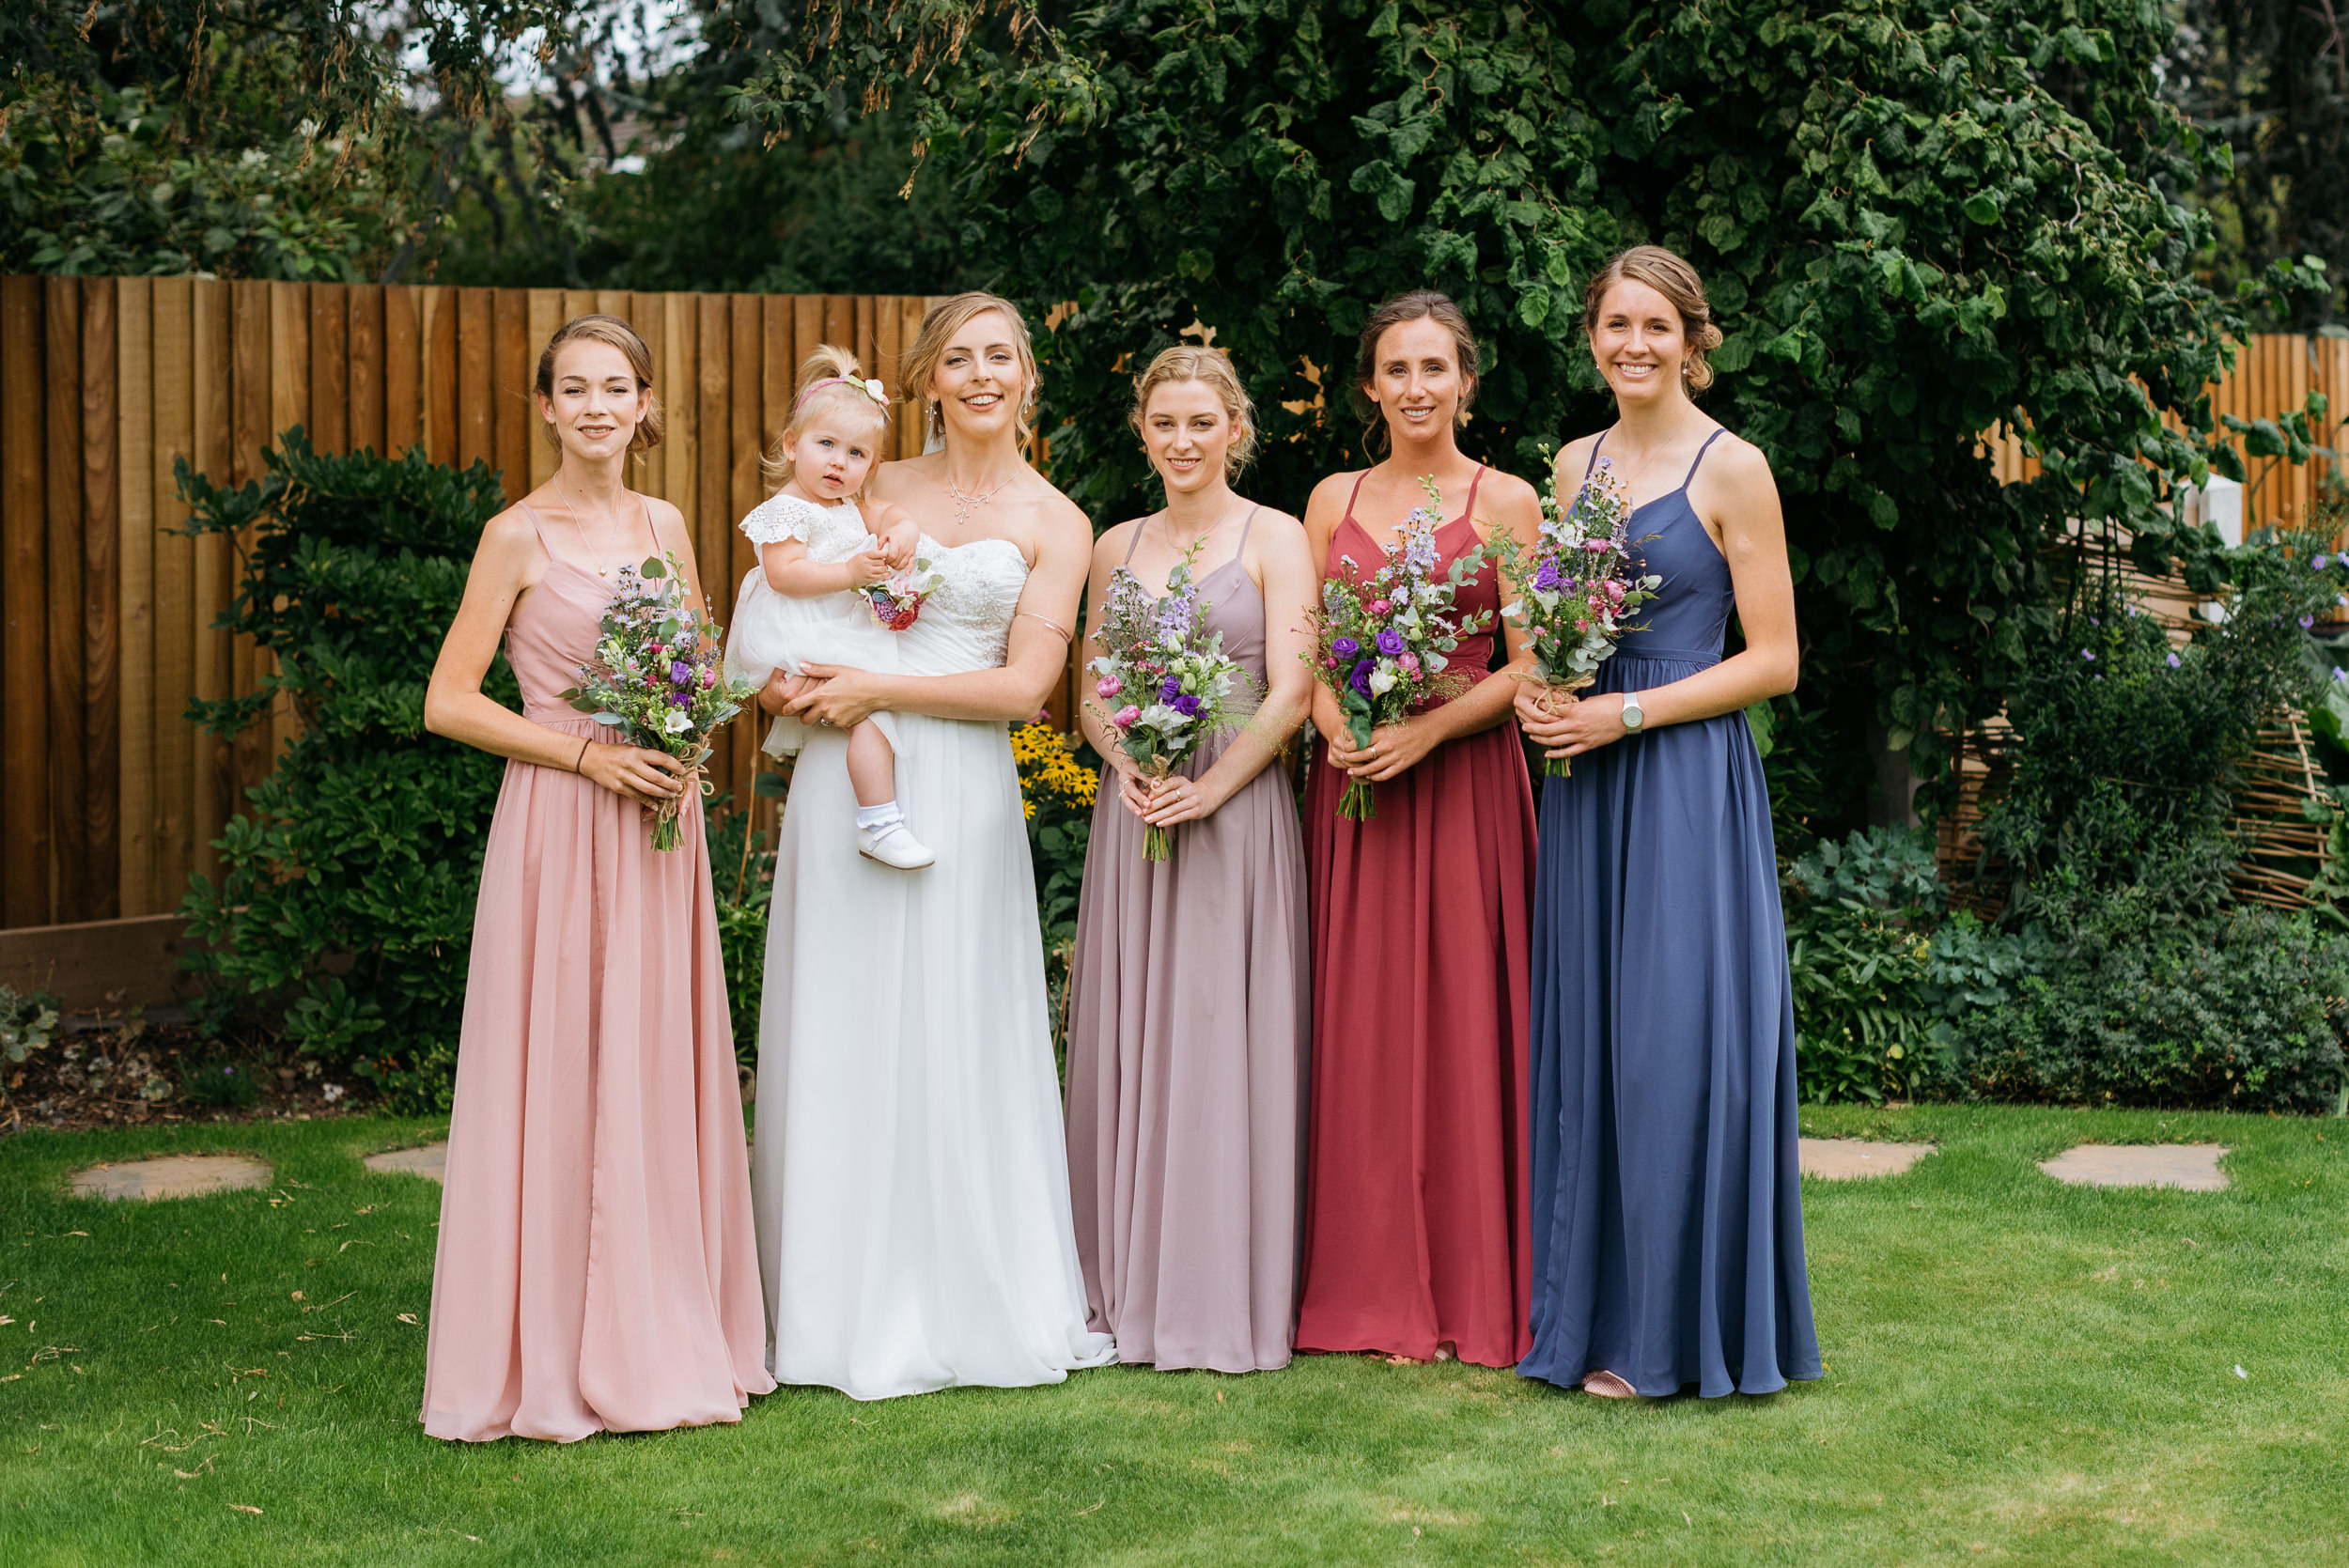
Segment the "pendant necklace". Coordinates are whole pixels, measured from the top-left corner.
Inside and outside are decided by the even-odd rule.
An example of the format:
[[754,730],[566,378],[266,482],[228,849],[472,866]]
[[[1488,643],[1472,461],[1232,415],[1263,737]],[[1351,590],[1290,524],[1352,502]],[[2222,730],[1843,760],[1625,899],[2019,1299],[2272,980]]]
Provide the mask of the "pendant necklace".
[[[609,567],[589,543],[580,520],[581,508],[566,486],[558,484],[569,508],[575,530],[582,541],[583,549],[594,564],[598,577],[609,579]],[[609,524],[614,521],[614,514],[606,507],[604,520]]]
[[949,477],[947,484],[948,492],[957,508],[956,521],[957,532],[968,526],[972,515],[978,507],[987,504],[998,493],[1013,482],[1014,474],[987,490],[975,493],[964,490]]

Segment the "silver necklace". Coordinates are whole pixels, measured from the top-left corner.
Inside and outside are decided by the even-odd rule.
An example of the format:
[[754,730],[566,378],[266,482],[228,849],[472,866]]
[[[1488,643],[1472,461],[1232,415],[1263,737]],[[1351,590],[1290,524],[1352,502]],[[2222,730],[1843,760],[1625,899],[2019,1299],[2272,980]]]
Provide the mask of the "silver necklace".
[[967,526],[972,515],[978,507],[990,502],[994,495],[1009,486],[1018,475],[1013,474],[986,491],[975,493],[964,490],[949,477],[947,487],[950,498],[955,502],[957,509],[956,523],[958,531]]
[[1169,547],[1179,556],[1199,549],[1211,539],[1236,511],[1239,501],[1236,497],[1210,524],[1196,535],[1189,544],[1178,547],[1172,527],[1171,510],[1163,510],[1157,516]]
[[[601,578],[609,578],[609,567],[590,544],[580,521],[581,507],[566,485],[558,482],[558,488],[564,495],[570,511],[574,527],[582,541],[583,549],[595,565],[597,573]],[[603,520],[610,526],[616,522],[616,513],[606,507]]]

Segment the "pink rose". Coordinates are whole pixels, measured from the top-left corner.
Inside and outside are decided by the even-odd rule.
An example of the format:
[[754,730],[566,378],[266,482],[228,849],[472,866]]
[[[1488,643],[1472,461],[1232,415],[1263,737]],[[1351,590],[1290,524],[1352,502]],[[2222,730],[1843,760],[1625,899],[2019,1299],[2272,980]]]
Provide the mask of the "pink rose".
[[1122,690],[1122,683],[1118,677],[1113,675],[1103,675],[1097,685],[1097,694],[1105,699],[1117,695]]
[[1421,664],[1415,654],[1407,652],[1401,656],[1398,661],[1400,666],[1406,674],[1415,678],[1421,674]]
[[1391,602],[1382,598],[1375,600],[1367,607],[1371,615],[1382,617],[1391,613]]
[[1141,711],[1137,706],[1128,705],[1112,716],[1112,724],[1122,730],[1129,729],[1140,719]]
[[1588,630],[1589,623],[1587,620],[1578,620],[1576,624],[1576,629],[1578,632],[1583,632]]

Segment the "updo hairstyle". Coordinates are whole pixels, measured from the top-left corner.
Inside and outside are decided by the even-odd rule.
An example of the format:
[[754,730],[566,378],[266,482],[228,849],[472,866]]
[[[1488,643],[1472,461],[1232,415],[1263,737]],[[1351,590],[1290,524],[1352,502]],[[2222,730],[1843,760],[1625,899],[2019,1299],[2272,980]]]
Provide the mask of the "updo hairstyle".
[[1713,320],[1702,281],[1694,268],[1679,255],[1660,246],[1645,245],[1629,248],[1611,258],[1594,276],[1586,291],[1583,323],[1587,338],[1595,329],[1605,294],[1618,282],[1627,280],[1642,283],[1663,296],[1680,315],[1688,349],[1682,372],[1690,391],[1703,391],[1711,385],[1715,375],[1707,355],[1723,342],[1723,334]]
[[1479,346],[1464,311],[1447,295],[1436,290],[1412,290],[1386,301],[1369,318],[1360,334],[1355,383],[1367,407],[1364,418],[1364,449],[1375,457],[1392,445],[1383,412],[1367,393],[1376,380],[1377,349],[1380,338],[1391,327],[1419,319],[1433,319],[1452,334],[1464,385],[1457,410],[1457,421],[1463,425],[1479,385]]
[[924,399],[926,439],[942,439],[945,430],[942,411],[930,397],[928,386],[954,334],[975,317],[991,311],[1003,314],[1009,323],[1023,382],[1017,415],[1018,438],[1023,449],[1033,437],[1039,378],[1029,332],[1021,313],[1011,302],[994,294],[975,289],[941,301],[926,314],[913,343],[905,350],[900,366],[900,383],[907,396]]
[[791,481],[796,468],[786,449],[786,437],[794,444],[820,414],[829,414],[869,429],[876,440],[893,423],[888,401],[872,396],[863,366],[851,350],[829,344],[818,346],[800,366],[791,414],[776,442],[762,460],[762,474],[771,488],[778,489]]
[[1206,347],[1183,345],[1160,351],[1135,380],[1135,396],[1128,423],[1138,435],[1143,434],[1150,397],[1160,387],[1182,381],[1198,381],[1209,387],[1219,397],[1234,432],[1223,460],[1227,483],[1244,470],[1255,455],[1258,440],[1252,402],[1224,352]]
[[[555,363],[561,347],[585,339],[617,348],[629,363],[639,392],[648,393],[652,385],[652,357],[646,342],[627,321],[614,316],[596,314],[572,318],[552,334],[539,358],[535,382],[536,392],[552,401],[554,394]],[[657,395],[652,396],[632,435],[629,451],[637,454],[661,444],[664,429],[664,415]],[[543,424],[543,435],[548,443],[560,449],[560,436],[552,420]]]

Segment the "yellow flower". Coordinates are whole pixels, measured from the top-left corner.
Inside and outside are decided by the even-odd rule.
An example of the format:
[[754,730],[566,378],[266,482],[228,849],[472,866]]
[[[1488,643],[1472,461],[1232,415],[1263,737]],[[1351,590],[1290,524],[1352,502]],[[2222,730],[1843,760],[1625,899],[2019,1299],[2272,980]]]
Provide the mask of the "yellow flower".
[[1076,735],[1063,736],[1045,722],[1030,722],[1011,730],[1010,739],[1020,779],[1025,815],[1033,820],[1038,800],[1050,798],[1079,808],[1089,808],[1094,804],[1097,783],[1097,776],[1083,768],[1074,754],[1080,740]]

